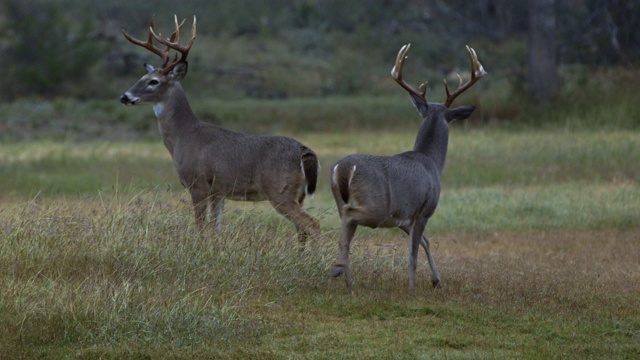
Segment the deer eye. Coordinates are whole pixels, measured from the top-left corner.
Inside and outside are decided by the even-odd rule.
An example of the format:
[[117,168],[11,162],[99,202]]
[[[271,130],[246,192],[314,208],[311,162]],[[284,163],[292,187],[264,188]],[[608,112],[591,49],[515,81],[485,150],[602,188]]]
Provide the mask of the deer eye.
[[153,79],[149,81],[149,85],[158,85],[159,83],[160,82],[156,79]]

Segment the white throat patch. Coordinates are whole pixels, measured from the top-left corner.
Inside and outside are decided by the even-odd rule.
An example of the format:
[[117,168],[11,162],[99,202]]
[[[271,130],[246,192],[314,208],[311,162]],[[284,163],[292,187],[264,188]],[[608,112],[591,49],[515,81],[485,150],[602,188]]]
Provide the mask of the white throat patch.
[[156,117],[160,117],[164,111],[165,107],[163,103],[156,103],[153,107],[154,112],[156,116]]

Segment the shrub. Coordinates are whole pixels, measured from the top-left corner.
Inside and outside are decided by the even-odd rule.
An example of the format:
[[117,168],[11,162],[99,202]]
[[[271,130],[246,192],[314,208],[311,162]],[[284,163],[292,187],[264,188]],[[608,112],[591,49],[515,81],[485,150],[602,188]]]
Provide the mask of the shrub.
[[92,18],[82,6],[67,7],[58,2],[26,2],[15,0],[8,0],[5,5],[6,13],[6,28],[11,31],[3,62],[12,64],[14,71],[6,72],[0,85],[0,89],[4,97],[13,98],[28,94],[50,97],[62,94],[71,87],[75,87],[77,82],[81,82],[91,67],[97,63],[103,52],[101,44],[91,37],[93,26]]

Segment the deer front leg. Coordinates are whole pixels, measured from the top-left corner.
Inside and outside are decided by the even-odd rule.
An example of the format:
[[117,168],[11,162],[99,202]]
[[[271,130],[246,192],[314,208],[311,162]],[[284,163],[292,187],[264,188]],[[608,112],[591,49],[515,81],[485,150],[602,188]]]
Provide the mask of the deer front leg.
[[415,288],[416,277],[417,259],[418,252],[423,231],[425,226],[416,221],[411,228],[409,236],[410,240],[409,267],[409,288],[411,289]]
[[202,231],[205,225],[206,213],[208,202],[208,192],[204,190],[200,189],[193,185],[190,189],[192,199],[192,203],[194,208],[195,222],[196,227],[198,231]]
[[215,221],[217,230],[219,233],[222,229],[223,214],[224,206],[224,197],[213,197],[210,204],[211,210],[211,215],[212,217],[211,222]]
[[337,277],[343,274],[345,275],[345,283],[350,293],[353,292],[352,285],[352,280],[350,275],[349,256],[350,242],[354,236],[357,225],[349,220],[344,218],[343,217],[339,247],[339,254],[334,265],[333,266],[331,274],[332,277]]
[[[418,243],[422,246],[426,253],[431,270],[431,275],[432,285],[435,287],[441,287],[441,280],[431,253],[430,248],[429,241],[426,235],[421,235]],[[413,227],[404,226],[400,228],[409,235],[410,241],[412,241],[412,232],[415,226]],[[422,233],[426,227],[426,223],[422,228]],[[416,251],[416,261],[417,259],[417,249]],[[413,245],[413,242],[410,243]]]
[[439,274],[436,267],[435,262],[432,256],[430,249],[430,245],[428,237],[425,235],[423,235],[420,242],[426,253],[430,267],[431,271],[431,278],[433,287],[442,287],[442,285]]

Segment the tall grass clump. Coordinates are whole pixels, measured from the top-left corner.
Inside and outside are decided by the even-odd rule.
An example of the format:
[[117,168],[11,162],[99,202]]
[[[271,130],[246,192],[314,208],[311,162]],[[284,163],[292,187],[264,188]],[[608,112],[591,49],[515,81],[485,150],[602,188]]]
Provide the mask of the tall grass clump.
[[135,196],[88,199],[51,204],[36,199],[3,214],[0,225],[3,231],[0,241],[0,283],[3,288],[0,304],[0,317],[3,323],[0,347],[8,357],[51,357],[51,351],[69,346],[86,350],[89,357],[95,349],[106,347],[114,349],[133,348],[142,353],[148,348],[183,348],[222,349],[238,342],[251,342],[265,331],[265,325],[255,308],[266,306],[280,296],[305,288],[326,273],[328,251],[322,245],[314,244],[314,251],[300,252],[293,230],[258,214],[231,212],[226,218],[228,226],[219,234],[208,231],[198,233],[193,228],[188,204],[174,203],[158,194],[144,193]]

